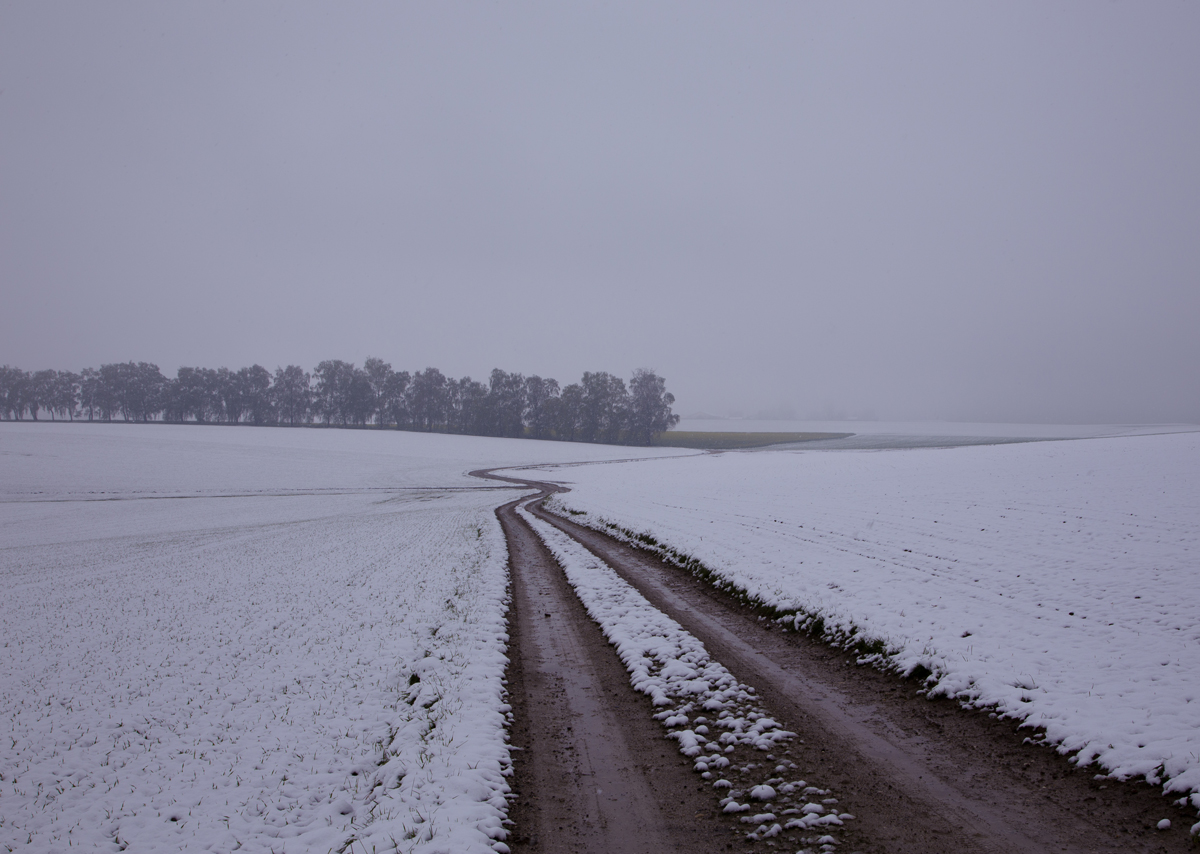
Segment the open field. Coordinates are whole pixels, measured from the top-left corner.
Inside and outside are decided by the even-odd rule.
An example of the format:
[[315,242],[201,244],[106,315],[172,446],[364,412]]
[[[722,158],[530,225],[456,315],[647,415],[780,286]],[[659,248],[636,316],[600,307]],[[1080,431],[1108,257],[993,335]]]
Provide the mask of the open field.
[[[792,447],[804,450],[866,450],[957,447],[1004,444],[1038,441],[1194,432],[1197,425],[1179,424],[1110,424],[1104,425],[980,423],[962,422],[814,421],[775,421],[732,419],[686,419],[680,422],[681,429],[664,433],[659,445],[721,450]],[[686,437],[676,445],[672,437]]]
[[848,420],[773,420],[726,418],[683,418],[676,427],[682,432],[815,432],[849,434],[861,436],[907,436],[1020,439],[1058,439],[1103,438],[1197,431],[1197,425],[1183,423],[1141,424],[1066,424],[990,422]]
[[851,434],[836,433],[800,432],[723,432],[697,431],[673,431],[660,434],[654,441],[654,446],[710,450],[730,450],[763,447],[787,443],[795,443],[846,438]]
[[[697,452],[374,431],[0,423],[0,628],[0,728],[0,846],[52,850],[68,847],[277,851],[501,851],[555,841],[564,825],[576,827],[579,851],[606,850],[596,827],[635,828],[613,791],[643,791],[637,844],[649,851],[698,850],[713,833],[738,850],[791,839],[807,851],[832,850],[834,829],[801,816],[857,816],[836,832],[857,851],[973,851],[981,820],[991,841],[1025,839],[1018,850],[1183,850],[1189,818],[1162,835],[1157,793],[1105,790],[1093,773],[1145,778],[1199,808],[1200,633],[1192,611],[1200,590],[1200,433],[939,449]],[[571,485],[551,501],[567,516],[686,565],[717,586],[876,665],[924,680],[871,685],[826,645],[805,653],[741,606],[716,604],[709,588],[621,544],[553,518],[495,509],[555,485],[503,482],[516,475]],[[1063,776],[1052,752],[1011,741],[1011,724],[993,733],[926,725],[914,685],[1029,725],[1028,733],[1093,766],[1042,805],[1045,780]],[[801,735],[790,746],[728,742],[730,766],[709,759],[722,725],[751,735],[775,719]],[[536,641],[511,696],[504,693],[511,633]],[[508,741],[522,709],[539,719],[515,756]],[[517,839],[508,835],[514,779],[526,786]],[[554,652],[569,627],[589,650],[580,661]],[[535,785],[523,771],[552,756],[561,777]],[[791,804],[815,782],[846,801]],[[609,734],[588,740],[586,727],[604,696]],[[717,710],[715,693],[735,686],[747,708]],[[884,718],[917,735],[911,744],[870,728]],[[536,572],[527,563],[539,536],[552,549]],[[612,778],[608,796],[589,784],[589,767]],[[499,466],[520,467],[487,481],[467,473]],[[510,584],[524,585],[525,609],[512,609]],[[527,527],[526,545],[513,551],[512,524]],[[616,761],[612,746],[627,739],[631,759]],[[899,766],[870,759],[878,749],[902,759]],[[629,682],[671,706],[659,710]]]
[[1200,672],[1200,631],[1192,604],[1200,598],[1200,434],[1186,434],[934,450],[821,452],[771,451],[546,471],[545,478],[565,481],[573,491],[554,499],[574,519],[702,562],[715,581],[775,610],[784,621],[854,646],[863,657],[904,672],[929,672],[929,693],[947,694],[1037,727],[1063,752],[1118,777],[1143,777],[1200,805],[1200,713],[1194,673]]

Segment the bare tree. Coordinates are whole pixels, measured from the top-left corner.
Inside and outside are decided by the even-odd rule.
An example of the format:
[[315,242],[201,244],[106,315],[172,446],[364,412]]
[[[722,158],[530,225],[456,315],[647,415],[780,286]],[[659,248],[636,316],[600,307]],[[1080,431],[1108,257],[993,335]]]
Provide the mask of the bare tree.
[[293,426],[306,421],[312,400],[310,375],[299,366],[290,365],[286,368],[277,368],[271,390],[272,400],[279,413],[280,419]]
[[486,434],[513,438],[524,436],[524,414],[526,406],[524,377],[518,373],[507,373],[500,369],[492,369],[487,400],[488,418]]
[[383,426],[388,419],[388,414],[393,407],[389,399],[389,395],[393,388],[392,378],[394,373],[391,365],[378,358],[370,357],[364,362],[364,369],[370,388],[372,408],[372,417],[377,425]]
[[33,421],[38,421],[38,413],[40,409],[47,409],[51,415],[51,420],[55,420],[52,405],[55,384],[57,379],[57,371],[50,369],[34,372],[25,387],[25,405]]
[[486,435],[488,417],[488,388],[481,383],[467,376],[457,380],[448,380],[446,384],[445,410],[446,414],[446,428],[448,432],[475,435]]
[[52,411],[73,421],[79,404],[81,378],[79,374],[67,371],[62,371],[56,376],[52,397]]
[[364,426],[369,422],[376,412],[375,396],[368,376],[366,372],[351,365],[346,404],[346,418],[352,423],[359,426]]
[[86,368],[81,371],[80,378],[80,407],[87,412],[88,421],[93,421],[98,414],[102,417],[102,400],[105,394],[98,371],[93,368]]
[[627,394],[623,380],[605,372],[584,372],[581,384],[582,393],[580,405],[580,441],[616,444],[621,442],[628,409]]
[[28,394],[27,387],[31,380],[30,375],[23,370],[6,365],[0,368],[0,406],[6,419],[21,420],[27,405],[26,399]]
[[410,375],[407,371],[391,372],[388,377],[384,392],[384,402],[380,409],[385,424],[392,424],[398,428],[407,427],[412,422],[407,409],[406,392],[410,382]]
[[178,414],[180,421],[185,420],[190,415],[199,423],[204,423],[211,418],[220,418],[223,413],[223,405],[219,394],[218,372],[212,369],[193,367],[180,367],[172,387],[173,400],[172,407]]
[[629,388],[628,440],[631,444],[646,445],[652,444],[654,437],[676,425],[680,417],[673,413],[671,407],[675,400],[673,395],[666,391],[665,380],[651,370],[640,369],[634,372]]
[[314,401],[326,424],[333,424],[335,419],[344,426],[350,418],[352,385],[354,377],[354,365],[340,360],[328,360],[320,362],[312,374],[315,382]]
[[530,434],[534,439],[546,439],[552,434],[556,404],[560,393],[558,381],[551,378],[545,379],[536,375],[525,378],[525,408],[524,419],[529,428]]
[[408,409],[411,414],[413,425],[419,430],[432,431],[435,425],[443,424],[445,420],[445,410],[447,387],[447,379],[438,369],[430,367],[414,374],[407,390],[407,399]]
[[576,441],[580,438],[583,398],[583,390],[581,385],[577,383],[572,383],[563,388],[557,402],[554,423],[555,438],[565,441]]
[[260,365],[256,364],[250,367],[241,369],[236,373],[242,399],[244,415],[255,425],[271,424],[276,418],[271,393],[271,373]]

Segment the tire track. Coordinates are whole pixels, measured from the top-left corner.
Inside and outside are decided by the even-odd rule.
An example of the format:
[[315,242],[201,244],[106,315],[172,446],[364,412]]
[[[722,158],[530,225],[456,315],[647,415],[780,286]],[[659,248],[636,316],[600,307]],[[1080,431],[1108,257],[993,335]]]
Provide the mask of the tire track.
[[512,582],[508,687],[513,709],[514,801],[510,814],[515,830],[509,842],[514,851],[648,854],[716,850],[749,850],[730,832],[730,822],[721,816],[711,790],[702,784],[653,719],[649,700],[633,689],[619,660],[596,624],[591,621],[548,550],[514,509],[528,497],[501,506],[496,513],[508,541]]

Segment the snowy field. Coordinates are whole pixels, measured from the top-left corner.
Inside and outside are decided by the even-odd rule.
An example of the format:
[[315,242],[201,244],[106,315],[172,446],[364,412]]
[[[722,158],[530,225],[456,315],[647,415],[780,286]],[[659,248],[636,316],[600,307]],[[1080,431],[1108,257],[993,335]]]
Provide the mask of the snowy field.
[[848,433],[862,436],[948,437],[965,438],[1048,439],[1069,439],[1125,436],[1197,431],[1195,424],[1037,424],[935,421],[821,420],[765,420],[725,418],[683,418],[675,428],[681,431],[714,432],[765,432],[769,433],[798,432]]
[[851,434],[843,438],[812,440],[784,447],[807,450],[866,450],[953,447],[999,444],[1054,439],[1075,439],[1194,432],[1198,426],[1185,424],[1115,424],[1099,425],[960,422],[933,421],[929,422],[849,421],[775,421],[728,419],[684,419],[677,427],[683,431],[710,432],[715,431],[776,433],[797,432]]
[[389,432],[166,426],[0,423],[0,628],[0,844],[7,849],[187,850],[302,852],[393,850],[463,852],[503,850],[507,756],[502,678],[505,662],[506,548],[492,509],[518,492],[488,487],[465,473],[483,466],[638,456],[631,449]]
[[574,491],[555,500],[595,527],[615,526],[632,534],[647,532],[658,542],[698,559],[726,582],[792,615],[790,622],[822,629],[832,637],[859,642],[859,649],[886,648],[886,662],[906,672],[931,671],[930,689],[1040,727],[1058,748],[1119,777],[1143,776],[1178,794],[1200,793],[1200,534],[1200,433],[1023,444],[895,451],[761,451],[542,471],[544,477],[568,482]]

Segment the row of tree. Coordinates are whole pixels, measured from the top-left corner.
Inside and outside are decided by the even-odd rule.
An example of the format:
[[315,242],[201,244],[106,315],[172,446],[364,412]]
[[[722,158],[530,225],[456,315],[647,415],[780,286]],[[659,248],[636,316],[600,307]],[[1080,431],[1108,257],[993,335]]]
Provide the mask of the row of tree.
[[411,374],[372,357],[360,368],[340,360],[322,361],[311,374],[294,365],[271,372],[259,365],[238,370],[180,367],[175,378],[165,377],[156,365],[147,362],[107,364],[78,373],[47,370],[32,372],[0,366],[0,417],[19,420],[27,415],[36,421],[41,412],[52,419],[68,419],[221,423],[364,426],[494,436],[645,445],[678,422],[664,380],[651,370],[636,370],[628,385],[620,378],[604,372],[585,372],[580,382],[561,387],[556,380],[495,369],[486,384],[467,377],[453,380],[432,367]]

